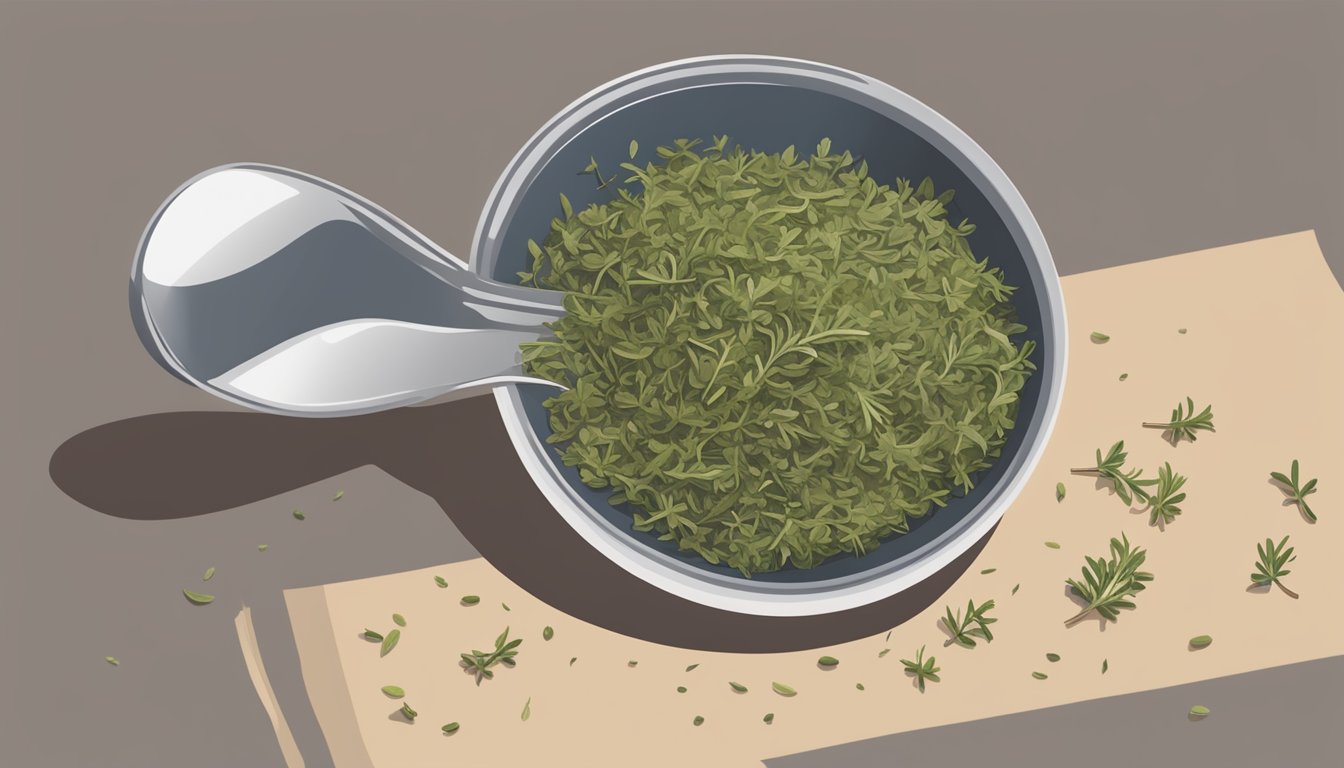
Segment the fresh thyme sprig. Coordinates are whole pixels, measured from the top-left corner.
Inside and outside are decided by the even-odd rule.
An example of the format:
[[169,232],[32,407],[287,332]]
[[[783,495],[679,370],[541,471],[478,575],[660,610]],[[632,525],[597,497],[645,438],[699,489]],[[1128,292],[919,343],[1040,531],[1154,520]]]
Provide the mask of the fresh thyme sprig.
[[460,654],[463,668],[475,675],[478,686],[483,679],[493,678],[494,672],[490,668],[499,662],[512,668],[515,664],[514,658],[517,654],[516,648],[523,642],[521,638],[508,641],[509,628],[507,627],[495,640],[495,650],[488,654],[482,652],[478,650]]
[[1066,583],[1081,597],[1087,601],[1087,606],[1077,614],[1065,621],[1065,626],[1072,626],[1094,611],[1105,619],[1116,621],[1119,609],[1135,607],[1129,598],[1144,590],[1146,582],[1153,580],[1153,574],[1137,570],[1146,558],[1146,550],[1133,548],[1123,533],[1121,539],[1110,538],[1110,560],[1086,557],[1087,567],[1083,569],[1084,581],[1080,582],[1074,579],[1066,579]]
[[1181,512],[1181,508],[1177,505],[1186,498],[1186,494],[1180,490],[1188,478],[1173,471],[1167,462],[1158,471],[1157,486],[1150,498],[1150,524],[1158,526],[1160,519],[1162,525],[1170,524]]
[[1313,523],[1317,521],[1317,517],[1306,502],[1304,497],[1316,491],[1317,478],[1313,478],[1304,485],[1299,485],[1299,460],[1293,459],[1289,477],[1279,472],[1271,472],[1271,477],[1287,488],[1288,499],[1298,507],[1302,514],[1308,518]]
[[925,681],[940,682],[938,674],[940,668],[935,665],[935,657],[931,656],[925,659],[924,655],[925,647],[921,646],[914,661],[902,658],[901,662],[905,667],[907,673],[911,674],[915,677],[917,686],[921,693],[925,690]]
[[1103,458],[1100,448],[1096,450],[1096,466],[1089,468],[1076,468],[1071,471],[1076,474],[1095,474],[1111,480],[1116,493],[1126,505],[1133,504],[1135,499],[1146,504],[1149,500],[1149,495],[1143,488],[1154,485],[1159,481],[1152,479],[1139,479],[1143,469],[1134,469],[1128,472],[1122,470],[1127,457],[1123,440],[1114,444]]
[[1170,421],[1165,423],[1143,422],[1142,427],[1160,429],[1172,432],[1171,440],[1174,444],[1183,438],[1187,438],[1192,442],[1197,439],[1196,431],[1215,431],[1211,404],[1196,416],[1192,398],[1187,397],[1186,404],[1179,403],[1172,413]]
[[1255,564],[1256,571],[1249,576],[1255,584],[1262,586],[1276,585],[1291,598],[1298,599],[1299,595],[1285,586],[1280,579],[1292,572],[1284,567],[1295,559],[1294,548],[1290,546],[1285,549],[1289,537],[1285,536],[1277,545],[1268,537],[1263,544],[1256,545],[1260,560]]
[[964,619],[960,610],[954,614],[950,606],[946,608],[946,615],[942,620],[952,637],[947,644],[956,643],[968,648],[976,647],[975,637],[979,637],[986,642],[991,642],[994,636],[987,626],[998,620],[987,615],[995,606],[994,600],[990,599],[977,607],[969,599]]

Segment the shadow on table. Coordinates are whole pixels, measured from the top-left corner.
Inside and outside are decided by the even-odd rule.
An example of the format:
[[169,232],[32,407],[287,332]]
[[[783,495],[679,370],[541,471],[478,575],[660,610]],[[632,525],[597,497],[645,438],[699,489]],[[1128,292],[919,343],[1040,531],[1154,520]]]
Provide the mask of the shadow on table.
[[[343,419],[307,419],[235,412],[181,412],[142,416],[98,426],[71,437],[52,454],[49,470],[54,483],[70,497],[103,514],[132,519],[158,520],[207,514],[250,504],[371,463],[435,500],[467,539],[495,568],[533,595],[565,613],[619,633],[673,646],[731,652],[778,652],[835,644],[883,632],[910,619],[938,599],[971,563],[993,532],[940,572],[896,596],[856,609],[820,616],[792,618],[758,617],[703,607],[646,584],[598,554],[554,512],[521,466],[490,398],[471,399]],[[377,576],[367,566],[354,563],[347,579]]]

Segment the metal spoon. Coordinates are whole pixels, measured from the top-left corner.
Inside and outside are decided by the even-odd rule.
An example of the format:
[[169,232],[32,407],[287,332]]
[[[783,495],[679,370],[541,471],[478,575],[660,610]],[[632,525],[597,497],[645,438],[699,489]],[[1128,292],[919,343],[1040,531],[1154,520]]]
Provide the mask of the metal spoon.
[[542,324],[563,317],[562,293],[494,283],[470,273],[464,264],[382,208],[330,182],[289,169],[259,164],[235,164],[206,171],[186,183],[165,201],[147,227],[136,253],[130,288],[131,313],[142,344],[172,374],[219,397],[258,410],[299,416],[344,416],[399,407],[451,394],[459,397],[506,381],[559,385],[522,374],[519,345],[551,334]]

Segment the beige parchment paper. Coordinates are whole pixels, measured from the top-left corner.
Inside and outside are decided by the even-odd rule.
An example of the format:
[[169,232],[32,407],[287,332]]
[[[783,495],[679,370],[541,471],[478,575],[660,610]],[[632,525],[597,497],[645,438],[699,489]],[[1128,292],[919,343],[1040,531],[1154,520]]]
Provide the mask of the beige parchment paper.
[[[979,557],[938,603],[893,631],[842,645],[792,653],[744,655],[690,651],[636,640],[575,620],[531,597],[481,559],[418,571],[285,592],[311,702],[339,766],[755,766],[767,758],[877,736],[1178,684],[1344,653],[1344,635],[1322,623],[1344,599],[1338,568],[1344,536],[1341,382],[1344,378],[1344,296],[1325,263],[1313,233],[1303,232],[1064,278],[1071,352],[1063,408],[1043,461]],[[1063,583],[1122,532],[1146,550],[1155,582],[1114,625],[1090,619],[1068,630],[1062,622],[1077,610]],[[1090,466],[1094,451],[1124,438],[1132,464],[1151,476],[1164,460],[1189,477],[1184,513],[1163,531],[1070,467]],[[944,606],[993,599],[998,603],[994,642],[971,649],[947,646],[938,622]],[[524,638],[519,665],[478,687],[456,667],[458,651],[487,647],[506,624]],[[1302,597],[1249,589],[1257,542],[1286,535],[1297,548],[1289,583]],[[1139,423],[1164,419],[1185,396],[1214,406],[1217,432],[1174,447]],[[1269,481],[1270,470],[1286,471],[1293,457],[1321,484],[1311,500],[1320,522],[1305,520]],[[899,663],[924,645],[937,659],[943,680],[919,694]],[[388,630],[393,610],[408,618],[399,645],[388,657],[357,635],[366,627]],[[395,713],[400,704],[379,691],[385,684],[401,685],[419,716],[413,725]],[[1204,633],[1215,639],[1205,650],[1189,650],[1187,640]],[[773,680],[797,688],[791,699],[771,692]],[[832,672],[815,665],[822,653],[841,659]],[[460,607],[459,596],[481,595],[476,607]],[[461,722],[460,732],[445,737],[440,725]],[[1055,501],[1055,483],[1068,487],[1064,502]],[[1092,330],[1111,335],[1105,344],[1090,341]],[[730,690],[729,680],[748,686],[746,694]],[[556,632],[548,643],[540,635],[547,624]]]

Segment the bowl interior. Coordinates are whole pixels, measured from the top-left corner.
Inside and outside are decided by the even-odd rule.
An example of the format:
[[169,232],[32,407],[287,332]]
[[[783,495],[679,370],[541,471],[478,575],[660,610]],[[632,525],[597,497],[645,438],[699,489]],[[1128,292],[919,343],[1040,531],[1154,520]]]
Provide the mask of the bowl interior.
[[[616,183],[600,191],[592,175],[580,174],[592,156],[606,175],[619,173],[618,182],[630,175],[618,167],[627,161],[630,140],[638,141],[638,165],[656,158],[655,148],[681,138],[698,138],[709,144],[713,136],[727,134],[732,145],[776,153],[793,144],[800,156],[809,156],[822,138],[830,137],[834,153],[849,151],[867,161],[871,176],[880,183],[893,184],[899,178],[932,178],[938,190],[957,190],[948,215],[952,221],[968,219],[978,227],[968,240],[976,257],[1003,271],[1008,284],[1018,287],[1012,299],[1022,323],[1029,328],[1014,341],[1035,340],[1037,347],[1031,358],[1038,368],[1021,391],[1016,427],[1009,434],[998,461],[974,478],[974,490],[913,523],[908,534],[892,537],[864,556],[838,555],[811,569],[790,568],[751,576],[752,583],[776,583],[781,587],[846,578],[889,564],[926,546],[977,508],[1002,477],[1023,445],[1028,425],[1042,407],[1048,317],[1034,287],[1039,279],[999,210],[952,160],[916,133],[874,110],[835,94],[800,87],[754,83],[702,85],[658,94],[610,113],[583,128],[550,158],[515,201],[488,278],[518,284],[517,272],[531,267],[527,239],[544,240],[552,218],[560,216],[559,194],[565,194],[576,209],[614,199]],[[545,450],[563,478],[592,509],[643,547],[696,569],[734,579],[743,578],[736,570],[710,563],[648,533],[634,531],[631,509],[607,502],[608,491],[591,490],[580,481],[577,470],[562,465],[553,446]],[[517,387],[530,428],[544,441],[552,433],[544,401],[553,391],[546,387],[523,385]]]

